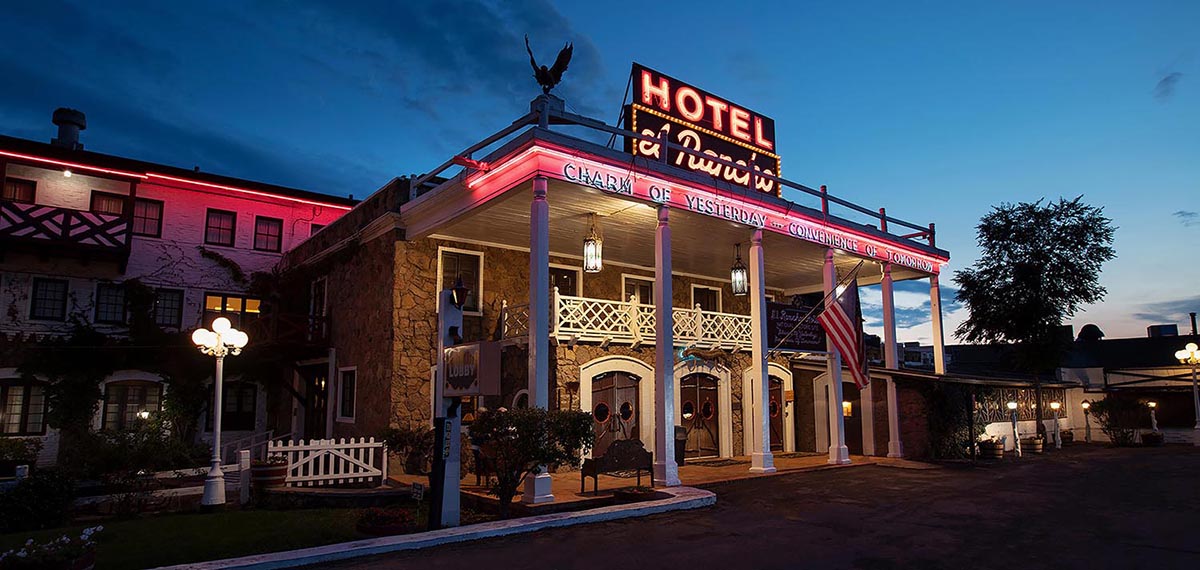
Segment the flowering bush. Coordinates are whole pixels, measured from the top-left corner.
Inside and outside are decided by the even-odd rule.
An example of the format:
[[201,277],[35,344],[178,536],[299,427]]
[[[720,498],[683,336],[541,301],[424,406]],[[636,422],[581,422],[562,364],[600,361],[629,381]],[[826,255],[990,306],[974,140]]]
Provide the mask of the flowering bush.
[[73,562],[94,552],[95,544],[93,537],[103,530],[103,525],[84,529],[78,537],[64,535],[59,538],[40,543],[30,539],[20,548],[0,553],[0,570],[69,568]]

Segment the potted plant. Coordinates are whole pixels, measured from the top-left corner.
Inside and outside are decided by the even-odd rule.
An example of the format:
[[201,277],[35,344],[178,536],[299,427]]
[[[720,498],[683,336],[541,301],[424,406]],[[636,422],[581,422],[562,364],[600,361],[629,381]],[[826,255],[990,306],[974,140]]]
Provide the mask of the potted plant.
[[1041,454],[1044,450],[1044,435],[1039,434],[1028,437],[1021,438],[1021,447],[1023,453],[1028,453]]
[[1149,431],[1149,432],[1141,432],[1141,440],[1143,446],[1161,446],[1164,441],[1164,435],[1160,432]]
[[980,457],[984,459],[995,460],[1002,459],[1004,451],[1004,441],[994,438],[982,440],[978,442]]
[[412,511],[395,507],[384,508],[377,507],[364,510],[360,515],[355,528],[361,533],[376,536],[394,535],[409,532],[415,528],[417,522]]
[[256,460],[251,463],[251,470],[252,482],[255,488],[260,490],[264,489],[281,487],[285,484],[289,467],[287,459],[281,455],[272,455],[263,460]]
[[656,499],[659,493],[650,487],[642,486],[631,487],[616,489],[613,492],[614,499],[623,503],[646,501]]
[[78,537],[65,535],[39,543],[30,538],[21,548],[0,553],[0,570],[23,570],[27,569],[50,570],[91,570],[95,565],[95,542],[92,538],[103,529],[102,525],[83,529]]

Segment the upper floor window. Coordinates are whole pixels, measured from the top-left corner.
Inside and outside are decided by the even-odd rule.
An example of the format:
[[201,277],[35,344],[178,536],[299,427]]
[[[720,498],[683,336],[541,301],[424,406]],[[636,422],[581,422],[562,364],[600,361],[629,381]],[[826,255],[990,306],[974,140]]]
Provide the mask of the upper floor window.
[[440,270],[438,288],[439,292],[454,287],[457,279],[461,278],[463,283],[470,289],[462,308],[464,312],[478,314],[480,310],[479,298],[482,287],[482,271],[483,255],[479,252],[443,249],[439,258]]
[[549,272],[551,291],[556,287],[560,295],[576,296],[580,296],[579,283],[580,270],[575,268],[550,267]]
[[182,324],[182,319],[184,291],[176,289],[160,289],[155,290],[155,298],[154,317],[155,323],[161,327],[180,328]]
[[125,207],[126,197],[121,195],[108,193],[99,191],[92,191],[90,209],[93,213],[119,216],[125,214]]
[[257,250],[276,252],[281,251],[283,221],[281,219],[265,217],[256,217],[255,230],[253,248]]
[[161,237],[163,209],[163,202],[156,200],[137,198],[134,203],[133,226],[132,230],[135,235],[154,237]]
[[0,380],[0,435],[43,435],[46,431],[45,417],[46,401],[43,383],[17,379]]
[[96,292],[95,315],[94,322],[104,324],[122,324],[126,323],[125,289],[122,284],[100,283],[97,287]]
[[236,213],[229,211],[210,209],[207,212],[205,235],[205,244],[228,246],[232,247],[234,243],[236,224]]
[[30,318],[37,320],[63,321],[66,317],[69,284],[66,280],[34,278],[32,288]]
[[10,178],[6,178],[3,190],[3,199],[12,202],[32,204],[35,202],[36,190],[36,182],[29,180]]
[[720,289],[718,288],[700,285],[692,285],[692,307],[698,305],[702,311],[717,312],[721,312],[721,306]]
[[162,410],[162,384],[158,382],[144,381],[120,381],[106,384],[104,396],[104,413],[102,417],[102,429],[125,430],[134,427],[138,420],[145,420]]
[[205,310],[203,322],[203,326],[209,326],[215,318],[223,316],[229,319],[234,327],[242,327],[248,320],[259,317],[261,309],[261,300],[244,296],[214,293],[207,293],[205,297]]
[[624,295],[621,301],[628,301],[632,298],[635,303],[644,304],[654,304],[653,292],[654,284],[654,280],[625,276],[623,279],[623,285]]

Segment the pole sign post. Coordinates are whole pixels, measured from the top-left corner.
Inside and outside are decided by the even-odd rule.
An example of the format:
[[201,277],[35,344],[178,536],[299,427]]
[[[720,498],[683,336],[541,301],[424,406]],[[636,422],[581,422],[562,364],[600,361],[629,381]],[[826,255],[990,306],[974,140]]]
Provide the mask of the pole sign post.
[[438,314],[438,344],[436,374],[434,386],[436,410],[433,425],[435,436],[435,453],[431,478],[432,489],[429,522],[429,529],[434,530],[445,527],[453,527],[460,525],[461,421],[458,411],[461,401],[459,396],[447,394],[445,390],[448,366],[445,358],[448,348],[453,346],[461,339],[462,323],[462,310],[454,304],[454,293],[450,289],[439,293]]

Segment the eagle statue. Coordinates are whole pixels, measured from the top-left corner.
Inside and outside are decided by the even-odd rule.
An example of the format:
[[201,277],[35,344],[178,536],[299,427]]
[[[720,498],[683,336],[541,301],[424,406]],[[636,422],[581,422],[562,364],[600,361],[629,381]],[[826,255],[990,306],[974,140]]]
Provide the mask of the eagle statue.
[[525,35],[525,41],[527,50],[534,73],[534,77],[543,90],[543,94],[547,94],[561,81],[563,73],[567,70],[573,51],[573,43],[567,43],[558,54],[552,67],[547,68],[545,65],[539,66],[535,59],[529,43],[528,35]]

